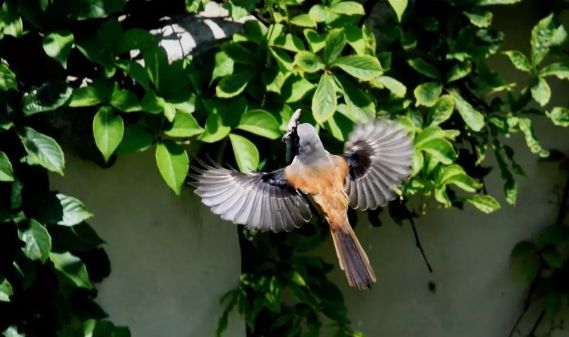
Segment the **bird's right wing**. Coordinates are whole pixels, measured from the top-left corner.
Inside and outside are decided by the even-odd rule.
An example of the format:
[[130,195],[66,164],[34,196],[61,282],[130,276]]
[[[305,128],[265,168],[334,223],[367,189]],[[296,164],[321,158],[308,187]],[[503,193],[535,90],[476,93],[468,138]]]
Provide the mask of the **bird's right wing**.
[[195,192],[202,200],[205,205],[209,206],[214,213],[219,215],[224,219],[237,224],[243,224],[253,229],[277,232],[284,230],[289,231],[300,226],[311,218],[311,210],[305,198],[287,182],[283,169],[268,173],[257,172],[253,173],[242,173],[217,166],[209,165],[200,161],[201,167],[193,167],[197,174],[189,174],[193,180],[192,184],[196,187]]

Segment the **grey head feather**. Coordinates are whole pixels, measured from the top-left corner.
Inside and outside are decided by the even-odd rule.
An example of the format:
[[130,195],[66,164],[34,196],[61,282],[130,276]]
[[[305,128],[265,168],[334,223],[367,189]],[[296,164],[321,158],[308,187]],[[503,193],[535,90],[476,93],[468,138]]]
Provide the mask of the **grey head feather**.
[[306,123],[298,124],[297,130],[297,134],[299,138],[299,148],[297,158],[303,162],[311,162],[320,159],[326,158],[327,153],[321,141],[315,128],[310,124]]

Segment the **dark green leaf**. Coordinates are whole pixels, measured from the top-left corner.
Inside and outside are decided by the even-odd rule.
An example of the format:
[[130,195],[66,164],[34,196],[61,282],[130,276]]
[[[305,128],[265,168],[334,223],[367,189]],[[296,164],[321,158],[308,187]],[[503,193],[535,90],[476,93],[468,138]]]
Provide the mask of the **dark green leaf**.
[[539,234],[537,240],[538,243],[545,245],[553,245],[557,246],[562,245],[569,245],[569,228],[564,225],[559,224],[555,224],[545,227]]
[[69,103],[69,107],[83,107],[92,106],[109,101],[112,95],[113,91],[113,87],[111,83],[102,81],[95,81],[91,86],[81,87],[74,90]]
[[430,78],[435,79],[440,79],[441,77],[440,73],[437,68],[436,68],[432,65],[423,59],[421,58],[417,58],[415,59],[411,59],[407,61],[410,66],[418,72]]
[[240,94],[244,90],[248,83],[255,74],[255,73],[249,70],[244,70],[242,71],[223,78],[219,83],[216,88],[216,96],[223,98],[228,98],[236,96]]
[[427,117],[427,125],[438,125],[444,122],[450,118],[454,110],[454,101],[451,96],[447,95],[442,95],[438,100],[432,108],[430,108]]
[[457,110],[466,124],[474,131],[480,131],[484,126],[484,116],[471,105],[468,101],[464,100],[458,91],[452,88],[449,92],[453,99]]
[[229,136],[235,157],[238,167],[241,172],[248,172],[255,171],[259,164],[259,153],[256,146],[250,141],[244,137],[239,135],[234,134],[230,134]]
[[136,96],[130,91],[126,89],[119,90],[121,89],[116,88],[113,93],[110,100],[109,104],[115,108],[120,111],[127,112],[133,112],[143,110]]
[[43,48],[47,55],[55,60],[61,64],[63,68],[67,69],[67,59],[71,51],[74,41],[74,37],[72,32],[65,30],[54,32],[47,35],[43,38]]
[[497,200],[492,197],[488,195],[481,195],[475,194],[477,195],[471,195],[466,197],[466,201],[474,206],[481,211],[488,214],[500,209],[501,207]]
[[275,117],[267,111],[260,109],[255,109],[253,110],[249,110],[243,114],[239,123],[238,128],[255,134],[261,136],[271,139],[277,139],[283,135],[279,128],[279,124]]
[[546,263],[550,268],[557,269],[561,268],[563,263],[563,259],[559,252],[553,247],[548,247],[541,252],[542,257]]
[[68,252],[62,253],[55,253],[53,252],[49,254],[49,258],[58,272],[69,281],[76,286],[82,288],[91,289],[92,287],[86,267],[84,263],[77,257]]
[[[137,152],[143,151],[149,148],[154,142],[154,138],[152,134],[145,129],[139,125],[135,124],[127,124],[125,128],[124,135],[120,145],[117,149],[115,153],[119,156]],[[168,131],[164,132],[167,133]]]
[[324,49],[323,59],[326,64],[330,64],[336,60],[336,59],[341,53],[345,46],[346,42],[345,34],[343,29],[333,29],[333,30],[329,31],[328,36],[326,37]]
[[[364,123],[371,121],[375,116],[376,109],[372,99],[360,87],[360,86],[354,83],[349,79],[342,76],[336,76],[335,78],[341,89],[346,105],[340,105],[344,108],[337,107],[339,111],[353,122]],[[347,131],[343,128],[342,132]]]
[[416,106],[421,106],[421,105],[425,106],[430,107],[434,106],[439,98],[442,92],[442,85],[437,82],[427,82],[417,86],[414,91],[414,95],[416,99]]
[[323,124],[327,120],[333,115],[337,108],[337,99],[333,77],[334,76],[324,73],[321,77],[319,83],[312,100],[312,109],[313,115],[315,119],[319,124]]
[[33,89],[29,92],[24,94],[22,101],[24,115],[29,116],[38,113],[53,111],[63,106],[68,101],[72,94],[73,90],[63,83],[59,82],[53,83],[45,83],[38,87]]
[[538,252],[536,248],[531,242],[524,241],[517,244],[512,251],[511,257],[514,263],[520,268],[522,275],[527,282],[531,281],[535,278],[539,271],[541,262],[541,259]]
[[52,240],[46,228],[34,219],[30,219],[28,228],[18,230],[18,236],[24,243],[24,247],[21,249],[29,260],[39,260],[43,263],[48,260],[52,245]]
[[1,151],[0,152],[0,181],[9,182],[14,181],[13,170],[12,165],[9,159],[5,153]]
[[447,83],[449,83],[464,78],[470,74],[472,70],[472,66],[470,62],[465,62],[461,63],[458,63],[454,65],[448,73],[447,76]]
[[62,150],[58,143],[52,138],[29,127],[24,127],[23,131],[19,133],[19,137],[21,140],[27,153],[25,160],[29,165],[39,165],[53,172],[56,172],[62,175],[65,164],[64,155]]
[[4,35],[9,35],[18,38],[23,34],[23,23],[21,18],[18,13],[17,6],[13,5],[16,3],[7,1],[3,3],[3,4],[0,10],[0,39]]
[[168,186],[178,195],[180,194],[183,183],[188,173],[189,165],[189,158],[187,152],[182,147],[171,141],[164,141],[157,144],[155,155],[157,164],[157,165],[161,175]]
[[104,18],[114,13],[120,12],[123,8],[127,0],[74,0],[69,6],[69,14],[74,18],[78,20],[83,20],[100,18]]
[[150,79],[145,69],[141,65],[134,61],[130,60],[121,61],[116,63],[117,67],[123,70],[125,74],[131,77],[132,79],[146,90],[150,89],[149,88]]
[[68,226],[72,226],[76,225],[93,216],[86,208],[83,203],[79,200],[73,197],[62,194],[56,194],[57,197],[61,203],[63,214],[62,219],[58,223],[59,225]]
[[131,29],[126,31],[121,35],[119,40],[116,46],[115,53],[118,55],[125,53],[132,50],[143,50],[154,46],[156,38],[146,30],[140,29]]
[[92,124],[94,140],[97,147],[107,162],[121,142],[124,134],[124,123],[122,117],[119,115],[114,113],[112,108],[108,107],[101,107],[95,115]]
[[382,69],[380,64],[377,58],[372,56],[366,55],[351,55],[347,56],[339,57],[331,63],[331,66],[338,67],[350,75],[358,79],[366,81],[366,80],[370,80],[381,75],[382,73]]

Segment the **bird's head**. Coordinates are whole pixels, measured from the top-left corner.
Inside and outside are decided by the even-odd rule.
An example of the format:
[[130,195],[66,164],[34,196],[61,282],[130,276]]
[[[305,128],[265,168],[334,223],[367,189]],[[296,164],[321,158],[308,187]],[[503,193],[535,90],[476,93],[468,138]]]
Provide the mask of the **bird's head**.
[[297,134],[299,138],[299,148],[298,155],[301,160],[305,161],[309,159],[316,159],[327,154],[315,128],[310,124],[306,123],[298,124],[297,130]]

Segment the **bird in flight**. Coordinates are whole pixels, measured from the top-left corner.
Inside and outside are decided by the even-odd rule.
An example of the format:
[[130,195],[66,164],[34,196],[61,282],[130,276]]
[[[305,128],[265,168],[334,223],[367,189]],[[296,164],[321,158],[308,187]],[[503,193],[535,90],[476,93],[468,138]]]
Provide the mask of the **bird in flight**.
[[394,122],[382,118],[367,124],[356,125],[345,144],[343,156],[330,154],[324,147],[315,128],[307,123],[294,125],[292,132],[296,140],[296,155],[289,166],[270,172],[256,172],[244,173],[200,162],[201,167],[195,167],[196,174],[190,173],[196,193],[211,210],[226,220],[238,224],[243,224],[254,230],[277,232],[293,230],[311,219],[310,201],[328,222],[340,267],[345,273],[350,286],[362,289],[370,288],[377,280],[365,252],[354,233],[347,216],[348,207],[363,210],[384,206],[395,197],[395,188],[407,178],[411,171],[412,153],[412,143],[403,130]]

